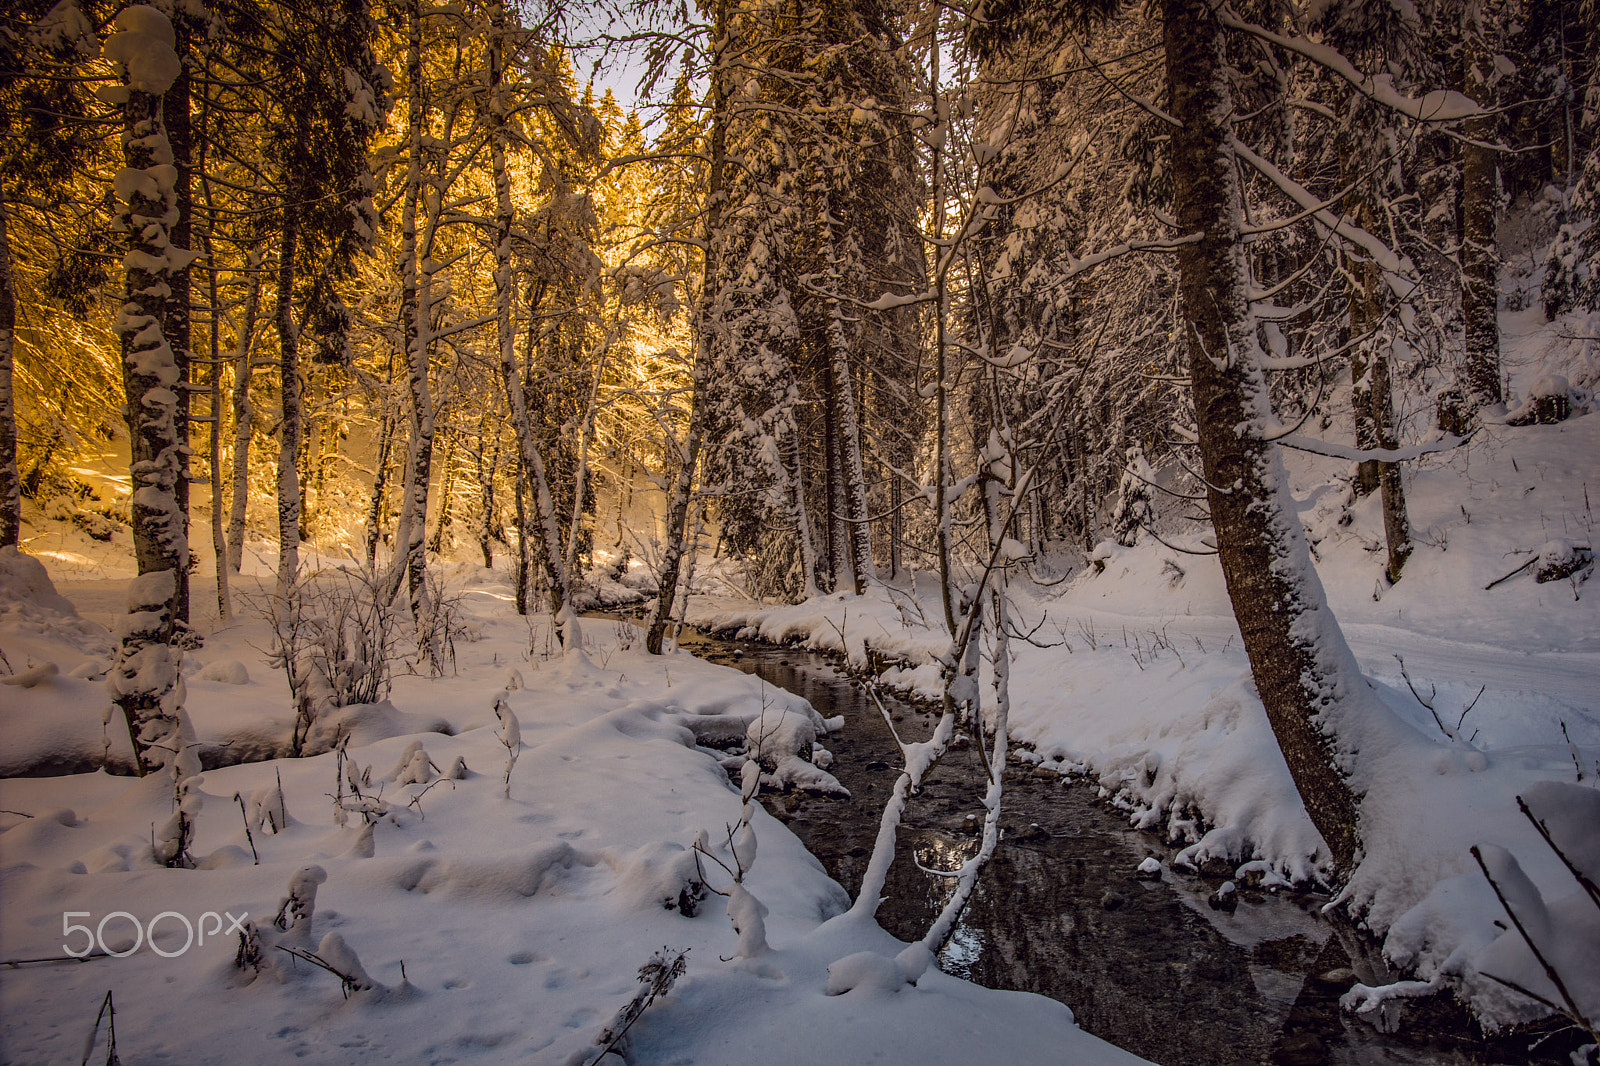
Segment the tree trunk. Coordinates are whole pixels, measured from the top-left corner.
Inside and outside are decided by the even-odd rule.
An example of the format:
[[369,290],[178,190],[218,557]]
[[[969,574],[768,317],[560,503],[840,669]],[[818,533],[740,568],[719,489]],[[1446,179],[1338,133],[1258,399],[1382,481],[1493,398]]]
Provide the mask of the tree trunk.
[[[558,524],[542,452],[538,445],[516,359],[512,315],[512,231],[515,218],[506,155],[509,139],[503,53],[507,22],[503,4],[497,0],[492,11],[494,27],[488,50],[491,125],[490,144],[496,194],[496,268],[494,273],[499,368],[519,449],[517,508],[519,536],[518,610],[525,615],[531,608],[527,591],[531,527],[524,492],[531,493],[543,545],[539,556],[544,568],[551,612],[558,637],[565,643],[567,609],[570,603],[569,577],[564,562]],[[529,358],[532,359],[532,331],[530,323]],[[575,500],[574,509],[581,507],[581,497]]]
[[1232,105],[1217,14],[1208,0],[1163,0],[1165,50],[1172,114],[1182,126],[1173,132],[1175,203],[1180,232],[1204,235],[1179,251],[1180,289],[1201,454],[1222,567],[1259,694],[1295,784],[1337,867],[1347,870],[1359,847],[1356,799],[1335,754],[1334,730],[1364,682],[1325,603],[1296,514],[1286,499],[1285,474],[1275,447],[1261,439],[1270,411],[1246,300],[1246,267],[1239,229],[1240,193],[1231,144]]
[[7,222],[7,209],[3,189],[0,189],[0,548],[18,546],[20,541],[21,503],[21,484],[17,462],[16,412],[13,379],[16,310]]
[[189,552],[178,484],[187,469],[183,454],[186,435],[179,420],[182,374],[164,327],[171,276],[189,257],[173,247],[167,229],[175,208],[175,194],[170,182],[171,153],[161,119],[161,94],[128,86],[125,108],[124,166],[116,185],[126,196],[117,215],[127,238],[125,299],[115,321],[121,344],[130,444],[131,521],[138,575],[129,588],[129,611],[107,688],[126,719],[140,775],[186,764],[179,651],[173,647],[180,576],[187,568]]
[[[1376,462],[1387,549],[1386,575],[1391,585],[1399,580],[1404,566],[1412,551],[1409,535],[1409,523],[1400,462]],[[1386,345],[1376,356],[1373,366],[1372,409],[1377,446],[1390,451],[1398,447],[1391,394],[1389,349]]]
[[446,531],[452,520],[452,500],[454,489],[456,454],[456,444],[453,435],[446,438],[444,465],[441,486],[439,511],[433,534],[430,541],[429,550],[437,555],[444,551]]
[[711,359],[711,302],[720,265],[714,246],[721,236],[726,157],[727,72],[723,68],[729,28],[729,0],[715,0],[711,70],[710,159],[700,300],[696,315],[698,333],[691,385],[689,423],[680,453],[678,470],[668,489],[668,508],[657,599],[646,632],[646,650],[651,654],[661,655],[673,609],[687,535],[687,522],[695,470],[698,461],[709,399],[705,394]]
[[278,338],[281,399],[279,448],[277,464],[277,507],[279,554],[277,573],[277,594],[283,596],[294,583],[298,572],[301,504],[297,464],[303,415],[297,353],[297,331],[292,312],[298,227],[292,205],[294,197],[286,191],[283,200],[283,216],[281,222],[275,317]]
[[[179,454],[181,465],[175,487],[180,511],[188,524],[190,488],[189,440],[192,343],[192,295],[190,262],[172,270],[168,282],[171,292],[163,327],[179,372],[176,415],[180,445]],[[187,252],[192,246],[193,197],[192,192],[193,131],[190,110],[190,71],[186,62],[181,62],[178,77],[163,96],[162,111],[175,166],[174,203],[176,214],[167,234],[173,247]],[[174,607],[177,623],[187,627],[190,610],[190,580],[187,566],[177,576],[178,587]],[[192,27],[189,17],[180,13],[173,21],[176,54],[183,60],[189,55]]]
[[839,462],[840,492],[839,504],[848,540],[847,560],[854,592],[862,596],[868,583],[876,578],[872,556],[870,525],[868,521],[858,413],[850,365],[850,352],[845,323],[846,315],[839,291],[841,283],[829,200],[825,193],[821,196],[822,248],[829,286],[826,299],[828,320],[826,334],[829,353],[829,380],[836,423],[836,451]]
[[422,194],[423,133],[426,124],[421,45],[421,12],[419,0],[413,0],[407,7],[406,81],[407,85],[407,169],[403,194],[401,244],[402,291],[401,296],[402,335],[407,364],[411,430],[400,522],[396,534],[396,568],[393,588],[403,579],[408,590],[410,608],[419,638],[419,651],[431,664],[440,661],[430,638],[432,607],[426,581],[426,526],[434,431],[434,411],[429,379],[431,350],[431,269],[423,261],[418,238],[418,209]]
[[248,278],[244,309],[234,354],[234,382],[232,398],[234,437],[231,462],[232,478],[231,507],[226,539],[228,564],[236,575],[240,573],[249,499],[249,462],[254,413],[249,392],[252,375],[252,344],[258,316],[263,263],[259,250],[251,249],[248,258]]
[[[1461,150],[1463,228],[1460,255],[1461,279],[1460,297],[1464,331],[1465,389],[1471,411],[1502,402],[1497,304],[1498,288],[1497,220],[1499,193],[1499,178],[1496,152],[1485,145],[1496,140],[1494,115],[1466,120],[1464,127],[1465,139],[1457,142]],[[1496,97],[1489,83],[1495,71],[1494,24],[1483,17],[1486,0],[1466,4],[1467,21],[1464,27],[1463,93],[1482,108],[1493,109]]]
[[381,422],[373,485],[367,510],[365,539],[367,564],[370,569],[376,565],[377,546],[381,538],[382,525],[386,510],[388,476],[392,461],[393,443],[397,427],[394,413],[386,405]]

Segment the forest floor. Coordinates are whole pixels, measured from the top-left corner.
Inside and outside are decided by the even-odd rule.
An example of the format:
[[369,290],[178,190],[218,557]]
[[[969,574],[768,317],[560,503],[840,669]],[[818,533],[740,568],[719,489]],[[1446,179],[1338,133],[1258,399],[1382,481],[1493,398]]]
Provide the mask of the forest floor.
[[[689,901],[695,879],[726,891],[731,876],[689,849],[703,832],[719,861],[735,866],[728,839],[741,803],[718,754],[695,740],[732,733],[767,711],[813,712],[753,678],[681,654],[647,657],[629,625],[586,620],[582,649],[562,653],[543,623],[516,615],[505,571],[457,561],[440,569],[453,609],[453,663],[440,678],[401,671],[386,701],[330,714],[320,736],[344,735],[372,816],[339,811],[340,754],[283,759],[294,717],[284,676],[267,662],[272,633],[258,608],[272,560],[256,552],[232,621],[218,621],[201,573],[194,603],[203,645],[185,655],[186,709],[208,762],[191,871],[153,863],[152,828],[171,813],[170,785],[81,770],[129,753],[103,684],[132,566],[124,531],[103,544],[65,516],[32,516],[27,556],[0,557],[0,671],[30,683],[0,686],[0,775],[0,797],[0,1061],[30,1063],[78,1058],[106,992],[114,993],[119,1055],[132,1062],[588,1062],[654,954],[688,951],[685,973],[631,1027],[631,1062],[1136,1062],[1074,1026],[1069,1009],[1038,996],[989,991],[931,970],[909,986],[890,964],[902,945],[873,925],[842,916],[848,899],[785,827],[757,808],[752,821],[760,849],[744,883],[764,907],[768,949],[743,956],[722,895]],[[1515,805],[1525,795],[1579,865],[1600,873],[1600,592],[1583,571],[1547,584],[1514,567],[1564,546],[1592,548],[1600,415],[1587,412],[1555,426],[1488,426],[1465,447],[1407,464],[1415,552],[1400,583],[1385,587],[1376,499],[1346,499],[1347,463],[1296,454],[1289,463],[1294,490],[1332,610],[1391,716],[1386,744],[1358,753],[1365,851],[1342,902],[1371,926],[1398,967],[1467,994],[1490,1021],[1512,1021],[1543,1012],[1484,974],[1557,997],[1469,853],[1475,844],[1590,1016],[1600,1013],[1600,916]],[[1097,782],[1133,822],[1188,845],[1177,859],[1252,880],[1315,881],[1328,869],[1256,699],[1215,559],[1148,541],[1096,551],[1099,567],[1041,558],[1011,584],[1023,641],[1014,641],[1012,730],[1025,762]],[[944,636],[928,574],[786,608],[749,602],[736,567],[704,562],[690,620],[776,642],[802,642],[867,665],[867,648],[897,659],[883,682],[932,695]],[[235,966],[234,916],[263,929],[266,962],[252,981]],[[310,926],[279,932],[271,923],[295,878],[317,892]],[[493,706],[503,691],[524,742],[508,784]],[[371,987],[344,994],[339,978],[276,947],[316,953]],[[5,965],[81,952],[90,945],[122,957]],[[854,990],[829,996],[829,965],[865,951],[832,978]],[[307,565],[335,575],[333,551]],[[1204,552],[1198,533],[1171,542]],[[276,833],[261,821],[281,801]]]
[[[754,807],[758,853],[744,884],[765,907],[769,951],[734,959],[739,940],[718,894],[683,905],[684,887],[701,877],[690,847],[703,831],[713,854],[733,866],[725,827],[740,820],[740,799],[715,753],[694,744],[713,716],[742,736],[744,722],[780,707],[809,716],[809,707],[745,675],[687,655],[646,656],[630,626],[587,620],[582,651],[562,655],[538,624],[517,616],[499,576],[478,571],[458,585],[455,667],[446,677],[398,676],[388,702],[342,713],[350,757],[383,811],[369,828],[360,814],[335,815],[339,754],[269,759],[207,770],[191,870],[161,869],[151,858],[151,827],[170,813],[170,784],[94,773],[0,779],[0,960],[49,958],[94,947],[124,956],[0,967],[0,1061],[22,1063],[76,1061],[106,992],[114,993],[117,1048],[125,1062],[585,1062],[598,1053],[596,1040],[641,986],[636,972],[657,953],[687,952],[685,975],[629,1030],[630,1061],[658,1063],[869,1061],[1063,1061],[1104,1064],[1139,1061],[1076,1028],[1067,1009],[1042,997],[988,990],[931,970],[914,985],[870,981],[830,997],[828,965],[865,950],[890,960],[903,946],[873,925],[840,917],[849,900],[783,825]],[[62,671],[30,686],[0,689],[8,768],[99,751],[108,734],[114,755],[128,744],[114,722],[103,734],[104,668],[122,580],[62,585],[84,614],[53,598],[28,559],[6,565],[0,644],[17,670],[52,662]],[[201,743],[258,753],[287,740],[292,725],[285,682],[263,661],[270,634],[260,617],[243,611],[187,656],[187,710]],[[294,875],[311,865],[323,872],[310,930],[280,932],[271,925]],[[234,916],[266,930],[267,963],[253,981],[235,967]],[[494,699],[507,687],[524,744],[505,793],[506,750],[495,735]],[[339,978],[273,947],[274,943],[363,970],[373,987],[344,996]],[[288,824],[245,833],[245,811],[271,805],[280,786]],[[405,773],[416,741],[437,772]],[[705,859],[708,886],[726,890],[730,876]],[[440,777],[461,759],[463,778]]]

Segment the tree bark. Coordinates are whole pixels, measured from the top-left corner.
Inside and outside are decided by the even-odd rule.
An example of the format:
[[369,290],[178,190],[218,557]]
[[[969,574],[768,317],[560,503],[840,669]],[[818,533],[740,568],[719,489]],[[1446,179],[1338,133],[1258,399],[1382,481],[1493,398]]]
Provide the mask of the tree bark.
[[680,455],[677,473],[669,488],[667,517],[657,598],[646,632],[646,650],[651,654],[661,655],[672,614],[685,548],[688,514],[709,401],[705,393],[711,358],[711,300],[719,265],[714,245],[720,238],[726,159],[727,72],[723,70],[729,24],[729,0],[715,0],[712,51],[710,160],[700,300],[697,312],[697,343],[691,385],[689,422]]
[[277,462],[277,509],[279,554],[277,572],[277,593],[283,596],[293,584],[298,573],[301,503],[297,463],[303,419],[297,348],[298,335],[292,311],[298,229],[293,204],[294,197],[286,190],[283,198],[276,296],[275,321],[278,338],[281,399],[279,448]]
[[[1465,388],[1471,410],[1502,403],[1498,322],[1498,279],[1497,228],[1499,176],[1496,152],[1488,146],[1496,137],[1494,115],[1466,120],[1464,127],[1466,139],[1459,141],[1461,151],[1463,228],[1460,253],[1461,283],[1460,296],[1464,330]],[[1495,95],[1489,82],[1496,68],[1492,23],[1483,17],[1485,2],[1467,3],[1464,28],[1463,93],[1482,108],[1493,109]]]
[[164,327],[172,274],[189,256],[172,245],[167,229],[176,207],[171,178],[172,155],[161,118],[161,95],[124,82],[124,165],[117,184],[122,201],[117,219],[125,235],[126,294],[114,326],[120,337],[130,445],[131,522],[138,575],[130,585],[128,608],[116,659],[106,684],[126,721],[140,775],[172,767],[176,786],[186,775],[178,769],[187,765],[179,670],[181,653],[174,647],[180,576],[188,566],[187,524],[177,486],[186,472],[185,435],[179,418],[182,375]]
[[392,455],[397,419],[386,405],[381,422],[373,485],[370,494],[366,520],[365,540],[367,565],[370,569],[376,565],[377,546],[381,538],[382,526],[386,511],[388,476],[392,461]]
[[18,546],[20,541],[21,506],[21,483],[17,461],[16,413],[13,380],[16,309],[4,191],[0,188],[0,548]]
[[853,590],[858,596],[863,594],[868,583],[875,579],[860,438],[860,423],[850,365],[850,345],[846,330],[846,313],[840,295],[841,280],[830,201],[824,189],[820,197],[822,248],[828,287],[826,298],[827,323],[826,338],[829,356],[829,380],[836,423],[836,453],[839,465],[840,505],[848,544],[847,559]]
[[258,316],[263,264],[259,251],[252,249],[248,255],[249,278],[241,324],[234,351],[234,380],[232,398],[234,433],[231,462],[231,509],[226,537],[228,564],[236,575],[241,572],[243,546],[249,502],[249,464],[254,412],[249,391],[253,372],[251,351]]
[[1181,302],[1189,352],[1190,376],[1208,497],[1226,582],[1259,693],[1280,748],[1308,812],[1338,867],[1348,869],[1359,847],[1356,799],[1336,755],[1334,729],[1341,702],[1356,699],[1354,687],[1364,683],[1325,603],[1295,512],[1287,505],[1285,475],[1276,449],[1261,437],[1270,412],[1246,298],[1247,275],[1239,229],[1240,193],[1231,144],[1232,105],[1218,19],[1210,0],[1163,0],[1165,53],[1173,116],[1182,126],[1173,132],[1175,206],[1180,232],[1203,234],[1179,252]]
[[431,664],[440,661],[430,636],[432,607],[426,581],[426,528],[435,422],[429,379],[431,351],[431,270],[424,262],[418,235],[418,209],[422,194],[423,135],[427,107],[421,51],[421,10],[419,0],[412,0],[407,9],[406,81],[407,85],[407,168],[402,201],[401,242],[401,321],[410,403],[410,439],[400,521],[396,533],[396,560],[391,589],[404,579],[421,652]]
[[[193,196],[192,191],[193,134],[191,115],[191,79],[187,60],[192,29],[188,16],[181,14],[174,18],[175,50],[181,62],[177,78],[162,98],[162,112],[175,167],[174,200],[176,215],[168,231],[172,247],[186,251],[192,247]],[[179,457],[182,464],[175,487],[179,507],[188,526],[190,483],[189,442],[191,397],[190,392],[192,349],[192,293],[190,264],[186,261],[182,267],[172,270],[168,283],[171,290],[163,328],[179,372],[176,415],[180,444]],[[178,587],[174,607],[177,623],[187,627],[190,610],[190,579],[187,565],[177,576]]]
[[[556,514],[543,456],[536,438],[516,360],[512,316],[513,285],[511,236],[515,216],[506,157],[509,133],[504,81],[504,41],[507,20],[503,5],[497,0],[493,9],[494,29],[488,47],[490,90],[490,146],[496,196],[495,298],[499,370],[519,448],[517,507],[519,542],[518,610],[525,615],[531,608],[527,594],[528,560],[531,524],[528,520],[525,491],[532,496],[542,547],[540,559],[544,569],[551,612],[558,637],[565,642],[570,590]],[[529,354],[532,358],[532,331],[530,326]],[[581,507],[581,498],[573,506]]]

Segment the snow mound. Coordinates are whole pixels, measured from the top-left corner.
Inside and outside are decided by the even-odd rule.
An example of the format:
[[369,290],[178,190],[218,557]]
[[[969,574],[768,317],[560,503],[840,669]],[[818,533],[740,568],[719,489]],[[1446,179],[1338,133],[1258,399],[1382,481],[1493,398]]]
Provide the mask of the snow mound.
[[746,728],[747,755],[761,763],[766,770],[775,771],[787,757],[799,757],[809,760],[819,729],[826,733],[826,726],[814,710],[803,711],[792,707],[766,707]]
[[244,686],[250,684],[249,672],[242,662],[231,660],[216,660],[204,665],[197,675],[200,679],[236,686]]
[[37,619],[47,616],[76,619],[79,614],[71,603],[57,592],[44,565],[32,557],[22,554],[13,546],[0,548],[0,612],[20,611],[25,617]]

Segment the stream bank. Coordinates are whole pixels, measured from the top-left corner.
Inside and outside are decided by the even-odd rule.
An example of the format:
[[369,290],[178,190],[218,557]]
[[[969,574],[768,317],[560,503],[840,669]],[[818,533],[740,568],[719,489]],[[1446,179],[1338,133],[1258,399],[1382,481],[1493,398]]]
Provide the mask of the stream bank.
[[[1241,887],[1232,911],[1209,906],[1217,883],[1172,872],[1171,849],[1102,804],[1095,786],[1015,764],[1008,770],[1000,843],[939,962],[944,970],[988,987],[1037,992],[1070,1005],[1083,1029],[1164,1066],[1403,1064],[1478,1066],[1565,1062],[1574,1041],[1527,1033],[1485,1036],[1462,1008],[1443,996],[1390,1003],[1379,1016],[1353,1016],[1339,1009],[1338,998],[1354,980],[1391,981],[1371,944],[1348,926],[1322,918],[1323,894]],[[846,729],[824,739],[836,759],[830,770],[851,793],[849,801],[794,793],[764,795],[764,801],[853,896],[858,888],[901,760],[892,736],[870,699],[818,652],[685,634],[681,647],[699,657],[742,670],[804,697],[824,716],[846,715]],[[974,846],[982,770],[974,750],[947,753],[909,805],[878,920],[891,933],[905,940],[920,938],[946,899],[946,882],[917,868],[953,869]],[[912,737],[926,736],[934,717],[921,707],[888,698],[885,705]],[[1162,863],[1160,879],[1139,877],[1135,868],[1149,855]]]

